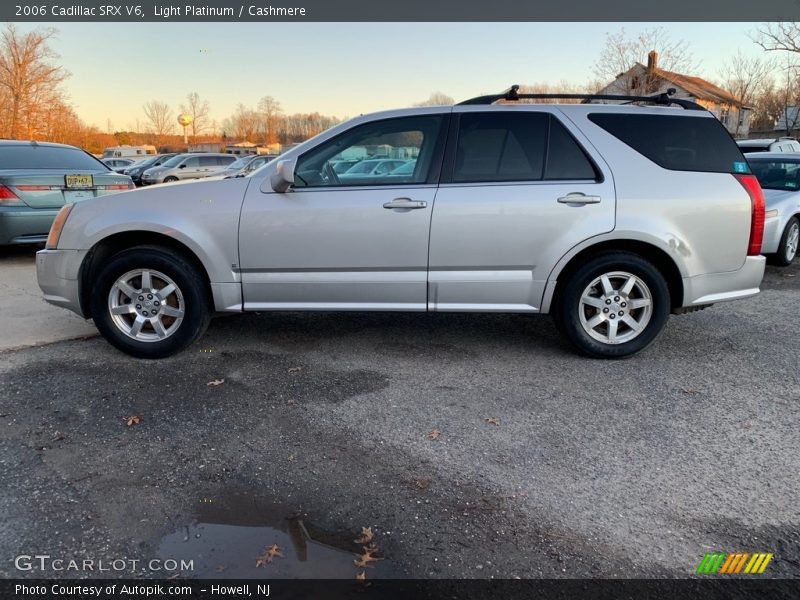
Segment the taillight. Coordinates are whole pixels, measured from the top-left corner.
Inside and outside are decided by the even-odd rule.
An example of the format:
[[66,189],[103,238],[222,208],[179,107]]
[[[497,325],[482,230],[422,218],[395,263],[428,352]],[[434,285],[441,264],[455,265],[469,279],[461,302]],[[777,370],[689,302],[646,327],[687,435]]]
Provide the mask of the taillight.
[[15,204],[22,204],[22,202],[14,192],[8,187],[4,185],[0,185],[0,204],[6,204],[4,205]]
[[102,190],[117,191],[126,190],[136,187],[132,183],[128,184],[122,184],[104,185],[100,185],[96,188]]
[[756,256],[760,254],[762,245],[765,221],[765,199],[760,185],[756,177],[751,174],[734,174],[734,176],[745,189],[750,197],[752,208],[750,233],[747,256]]

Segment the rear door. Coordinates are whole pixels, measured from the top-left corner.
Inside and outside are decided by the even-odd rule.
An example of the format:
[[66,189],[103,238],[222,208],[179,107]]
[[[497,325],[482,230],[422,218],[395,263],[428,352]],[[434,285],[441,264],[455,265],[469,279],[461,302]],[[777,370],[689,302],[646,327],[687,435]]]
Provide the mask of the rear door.
[[548,276],[557,261],[572,247],[588,238],[612,230],[615,222],[615,191],[608,168],[578,129],[553,106],[518,106],[489,110],[471,106],[457,107],[449,139],[445,165],[432,219],[429,265],[429,309],[439,311],[470,311],[539,312]]

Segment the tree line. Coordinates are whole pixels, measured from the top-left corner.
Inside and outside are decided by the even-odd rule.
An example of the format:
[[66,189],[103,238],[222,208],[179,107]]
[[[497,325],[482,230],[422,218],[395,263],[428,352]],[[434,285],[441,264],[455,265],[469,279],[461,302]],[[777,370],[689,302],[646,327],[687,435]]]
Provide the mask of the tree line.
[[[318,113],[285,114],[278,100],[266,94],[253,106],[239,104],[233,113],[218,123],[212,119],[210,103],[192,91],[174,108],[164,100],[154,99],[143,104],[141,117],[125,131],[113,131],[109,121],[105,131],[94,125],[88,125],[78,116],[70,103],[65,84],[70,75],[50,47],[57,33],[53,28],[40,28],[23,33],[13,24],[6,24],[0,34],[0,138],[48,140],[80,146],[91,152],[98,152],[108,146],[122,144],[153,144],[162,149],[178,150],[184,147],[182,133],[176,119],[178,114],[185,113],[193,117],[187,131],[194,143],[247,141],[259,144],[290,144],[303,141],[340,122],[339,118]],[[751,130],[765,133],[773,130],[779,120],[789,134],[800,127],[800,110],[790,110],[800,105],[800,23],[766,23],[752,34],[750,39],[764,51],[761,55],[745,55],[740,52],[728,59],[713,82],[740,99],[745,106],[752,107]],[[608,34],[593,66],[594,80],[580,85],[564,81],[557,84],[535,83],[523,86],[522,92],[554,93],[590,93],[596,91],[638,63],[646,64],[648,51],[658,50],[660,68],[690,75],[699,69],[687,40],[673,40],[665,28],[658,27],[630,36],[624,29]],[[452,104],[453,98],[438,91],[416,105]]]

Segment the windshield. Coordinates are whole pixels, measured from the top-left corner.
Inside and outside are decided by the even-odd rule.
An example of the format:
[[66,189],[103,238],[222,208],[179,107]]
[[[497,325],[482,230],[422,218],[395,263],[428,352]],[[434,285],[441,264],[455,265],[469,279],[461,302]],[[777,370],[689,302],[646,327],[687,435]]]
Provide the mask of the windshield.
[[109,171],[109,167],[83,151],[76,148],[38,145],[5,145],[0,147],[0,169],[49,169],[72,170]]
[[767,189],[787,191],[795,191],[800,190],[800,161],[778,160],[750,159],[749,161],[752,171],[757,178],[762,188]]
[[236,160],[226,167],[226,169],[239,169],[243,167],[249,163],[254,157],[243,157]]
[[170,159],[160,165],[162,167],[172,167],[176,166],[182,162],[186,155],[178,155]]

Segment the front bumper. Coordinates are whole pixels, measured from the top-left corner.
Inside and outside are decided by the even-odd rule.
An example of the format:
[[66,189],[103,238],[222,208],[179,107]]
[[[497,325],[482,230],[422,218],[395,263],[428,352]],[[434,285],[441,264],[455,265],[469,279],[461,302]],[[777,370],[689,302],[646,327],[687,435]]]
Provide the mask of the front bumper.
[[37,252],[36,257],[37,280],[47,302],[70,310],[83,317],[79,296],[79,277],[80,267],[87,252],[86,250],[45,249]]
[[51,226],[60,209],[33,209],[27,206],[8,206],[0,207],[0,245],[6,245],[32,243],[41,243],[46,241]]
[[688,307],[712,304],[714,303],[741,299],[753,296],[759,293],[759,287],[763,278],[766,261],[764,256],[747,256],[743,266],[735,271],[707,274],[683,278],[684,296],[682,307]]

